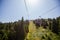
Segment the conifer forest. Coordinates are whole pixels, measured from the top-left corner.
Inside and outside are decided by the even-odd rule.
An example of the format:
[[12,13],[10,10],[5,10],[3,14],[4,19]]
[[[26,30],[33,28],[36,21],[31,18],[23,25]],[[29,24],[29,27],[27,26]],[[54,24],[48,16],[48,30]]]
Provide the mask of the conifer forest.
[[0,22],[0,40],[60,40],[60,16],[52,19],[50,18],[46,19],[40,18],[42,19],[29,20],[24,20],[23,16],[22,19],[14,22],[4,23]]

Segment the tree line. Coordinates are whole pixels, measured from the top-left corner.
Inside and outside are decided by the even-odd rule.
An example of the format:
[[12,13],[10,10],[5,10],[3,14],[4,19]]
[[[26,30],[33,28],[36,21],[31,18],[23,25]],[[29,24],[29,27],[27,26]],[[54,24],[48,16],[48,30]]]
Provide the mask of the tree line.
[[[22,19],[18,21],[13,22],[5,23],[0,22],[0,40],[24,40],[26,36],[29,31],[29,20],[24,20],[23,16]],[[44,27],[43,28],[51,30],[52,32],[58,35],[60,35],[60,15],[59,17],[51,19],[52,18],[44,19],[39,19],[33,20],[34,24],[35,24],[37,29],[40,27]]]

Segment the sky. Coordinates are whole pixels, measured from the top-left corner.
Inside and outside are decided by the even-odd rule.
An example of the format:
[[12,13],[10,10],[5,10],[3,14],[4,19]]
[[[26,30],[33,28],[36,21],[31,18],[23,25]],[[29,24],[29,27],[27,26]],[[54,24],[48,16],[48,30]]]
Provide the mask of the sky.
[[[24,17],[24,20],[28,20],[26,19],[30,20],[40,18],[55,18],[59,16],[60,16],[60,0],[39,0],[36,2],[37,1],[33,2],[34,1],[30,2],[30,0],[28,3],[28,0],[25,0],[25,1],[24,3],[24,1],[24,0],[4,0],[0,0],[0,22],[12,22],[16,21],[21,20],[22,17]],[[27,3],[25,4],[25,2]],[[40,17],[39,18],[39,16],[40,16]]]

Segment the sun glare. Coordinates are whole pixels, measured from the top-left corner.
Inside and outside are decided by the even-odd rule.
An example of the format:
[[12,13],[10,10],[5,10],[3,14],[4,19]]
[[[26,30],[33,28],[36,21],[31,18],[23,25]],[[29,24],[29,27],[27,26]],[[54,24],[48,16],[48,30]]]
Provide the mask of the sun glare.
[[31,6],[37,6],[39,2],[39,0],[26,0],[26,3],[30,5]]

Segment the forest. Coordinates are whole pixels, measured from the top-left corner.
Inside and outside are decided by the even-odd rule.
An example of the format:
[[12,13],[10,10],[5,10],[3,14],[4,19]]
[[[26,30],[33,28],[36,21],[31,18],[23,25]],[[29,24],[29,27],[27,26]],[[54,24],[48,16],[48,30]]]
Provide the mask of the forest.
[[44,18],[32,20],[24,20],[23,16],[22,19],[14,22],[4,23],[0,22],[0,40],[60,40],[60,15],[59,17],[53,18],[44,19]]

